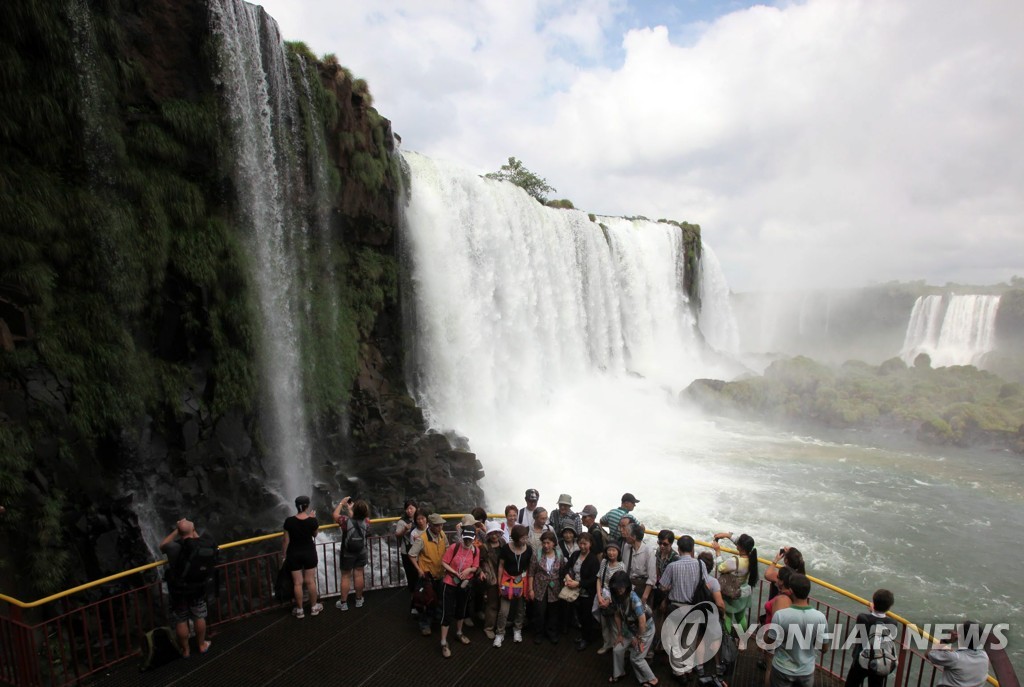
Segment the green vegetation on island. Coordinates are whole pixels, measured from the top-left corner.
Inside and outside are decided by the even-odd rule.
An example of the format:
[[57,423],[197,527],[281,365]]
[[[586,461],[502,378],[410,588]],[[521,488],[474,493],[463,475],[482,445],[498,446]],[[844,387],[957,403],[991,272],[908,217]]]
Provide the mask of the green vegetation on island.
[[869,428],[882,426],[905,429],[925,443],[963,446],[996,444],[1024,454],[1024,386],[1015,382],[1007,382],[995,374],[969,366],[932,368],[928,356],[921,354],[909,368],[900,358],[889,359],[877,367],[858,361],[849,361],[834,369],[804,357],[776,361],[766,369],[764,375],[730,382],[704,379],[696,381],[684,392],[685,396],[710,412],[796,424],[812,423],[829,428]]

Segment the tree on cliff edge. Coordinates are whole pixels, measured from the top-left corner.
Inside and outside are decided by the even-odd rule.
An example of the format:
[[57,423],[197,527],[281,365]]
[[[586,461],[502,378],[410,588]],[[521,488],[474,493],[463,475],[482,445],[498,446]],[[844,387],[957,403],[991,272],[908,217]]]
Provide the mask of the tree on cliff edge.
[[525,168],[521,161],[513,157],[509,157],[507,164],[501,166],[499,171],[486,174],[485,178],[510,182],[522,188],[530,195],[543,204],[547,202],[546,195],[557,190],[548,185],[547,181]]

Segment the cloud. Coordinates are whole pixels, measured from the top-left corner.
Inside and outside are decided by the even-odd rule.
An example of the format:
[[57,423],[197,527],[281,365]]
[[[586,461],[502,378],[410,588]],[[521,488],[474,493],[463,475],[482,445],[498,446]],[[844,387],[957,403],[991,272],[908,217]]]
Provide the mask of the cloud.
[[1024,29],[1024,4],[1008,2],[822,0],[740,8],[718,16],[695,14],[707,9],[671,3],[658,15],[657,5],[620,2],[382,2],[370,4],[272,1],[264,3],[288,39],[305,39],[316,51],[332,53],[370,84],[378,109],[393,122],[406,147],[488,172],[514,154],[580,207],[595,212],[672,218],[701,223],[734,289],[803,285],[853,285],[891,279],[998,281],[1024,272],[1024,96],[1016,85],[1024,79],[1024,56],[1017,45]]

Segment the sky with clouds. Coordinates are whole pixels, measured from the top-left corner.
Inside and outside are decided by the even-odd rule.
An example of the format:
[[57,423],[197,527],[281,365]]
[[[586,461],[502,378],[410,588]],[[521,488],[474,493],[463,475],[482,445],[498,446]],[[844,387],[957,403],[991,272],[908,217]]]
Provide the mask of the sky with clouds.
[[267,0],[260,2],[278,22],[286,40],[303,40],[318,54],[332,52],[358,77],[367,79],[378,110],[392,122],[403,148],[450,160],[481,173],[496,170],[510,156],[517,157],[581,209],[594,213],[676,219],[700,223],[734,290],[861,285],[897,279],[993,284],[1024,273],[1024,4],[1018,0],[812,0],[761,5],[730,1],[668,0]]

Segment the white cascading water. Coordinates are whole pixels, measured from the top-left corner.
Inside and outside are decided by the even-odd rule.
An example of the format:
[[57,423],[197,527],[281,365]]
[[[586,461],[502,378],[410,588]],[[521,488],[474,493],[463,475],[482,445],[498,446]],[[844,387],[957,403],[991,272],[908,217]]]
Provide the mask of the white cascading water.
[[984,355],[992,351],[995,345],[995,323],[1000,297],[996,295],[959,295],[951,294],[947,303],[942,295],[919,296],[912,310],[901,354],[902,358],[910,365],[921,352],[928,354],[934,367],[958,365],[976,365],[981,363]]
[[702,245],[700,289],[701,305],[699,320],[699,327],[707,343],[716,350],[737,358],[739,352],[739,331],[737,321],[730,304],[730,291],[716,255],[709,245]]
[[[486,469],[486,492],[499,499],[525,488],[543,471],[543,484],[578,485],[602,503],[617,502],[623,486],[585,471],[588,464],[601,471],[614,462],[642,459],[651,467],[676,464],[680,445],[699,447],[703,441],[681,417],[676,402],[677,393],[699,375],[721,376],[706,363],[682,284],[684,261],[681,229],[668,224],[603,217],[593,223],[584,212],[546,208],[513,185],[492,180],[407,152],[412,181],[404,238],[412,289],[410,385],[431,426],[467,436]],[[706,267],[708,281],[727,289],[715,263]],[[725,302],[716,296],[706,307]]]
[[267,390],[269,456],[276,469],[272,486],[286,503],[300,493],[308,493],[311,484],[310,447],[304,404],[298,319],[306,302],[300,282],[296,256],[302,254],[309,241],[296,198],[301,198],[301,157],[287,154],[296,149],[297,95],[287,65],[285,50],[276,22],[259,7],[237,0],[211,0],[212,32],[218,37],[220,79],[231,125],[237,207],[250,252],[262,326],[259,355],[262,387]]

